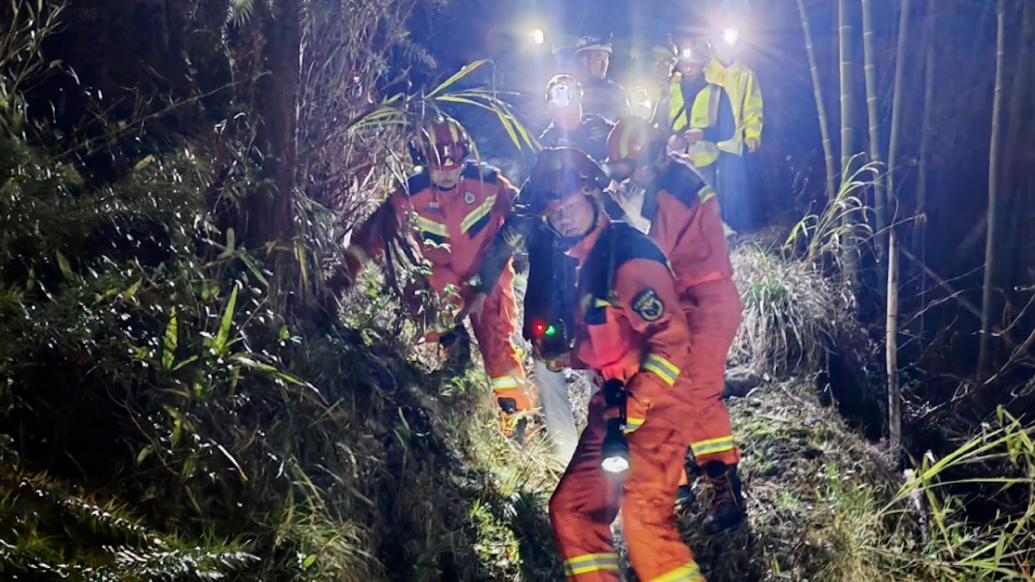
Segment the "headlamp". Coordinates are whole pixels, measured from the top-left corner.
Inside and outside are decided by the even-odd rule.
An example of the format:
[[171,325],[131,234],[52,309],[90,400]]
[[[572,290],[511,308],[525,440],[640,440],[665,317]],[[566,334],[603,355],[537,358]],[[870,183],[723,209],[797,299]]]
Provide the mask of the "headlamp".
[[737,28],[729,27],[722,30],[722,39],[724,43],[730,46],[735,46],[739,42],[740,36],[740,32]]
[[550,102],[559,107],[565,107],[570,106],[573,102],[572,92],[569,86],[565,84],[559,84],[551,88],[550,95]]

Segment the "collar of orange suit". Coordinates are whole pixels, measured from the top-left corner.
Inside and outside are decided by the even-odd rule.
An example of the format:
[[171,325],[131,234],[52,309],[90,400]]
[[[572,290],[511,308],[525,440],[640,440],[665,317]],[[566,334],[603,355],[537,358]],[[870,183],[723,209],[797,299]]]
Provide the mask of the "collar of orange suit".
[[606,229],[610,222],[609,218],[605,212],[600,212],[598,223],[579,243],[567,251],[566,254],[576,259],[581,265],[588,257],[602,233]]

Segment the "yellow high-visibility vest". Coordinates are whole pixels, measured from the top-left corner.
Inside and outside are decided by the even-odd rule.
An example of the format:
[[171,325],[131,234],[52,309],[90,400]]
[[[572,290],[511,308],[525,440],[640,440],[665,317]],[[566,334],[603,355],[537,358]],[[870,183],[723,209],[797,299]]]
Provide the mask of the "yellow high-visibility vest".
[[[676,72],[670,81],[669,101],[670,109],[669,126],[672,131],[681,132],[691,129],[706,129],[717,125],[722,88],[717,85],[709,83],[695,96],[688,117],[681,85],[682,74]],[[718,159],[719,149],[716,143],[701,140],[691,146],[687,152],[694,166],[699,169],[711,165]]]

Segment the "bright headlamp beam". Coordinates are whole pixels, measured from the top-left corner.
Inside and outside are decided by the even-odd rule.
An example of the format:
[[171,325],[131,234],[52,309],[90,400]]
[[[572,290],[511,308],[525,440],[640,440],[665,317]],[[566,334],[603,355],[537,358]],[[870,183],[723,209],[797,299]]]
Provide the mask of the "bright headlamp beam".
[[540,28],[534,28],[529,32],[529,36],[532,42],[537,45],[541,45],[545,43],[546,38],[545,31]]
[[740,37],[740,33],[738,29],[729,27],[722,31],[722,41],[728,45],[732,46],[736,45],[739,41]]

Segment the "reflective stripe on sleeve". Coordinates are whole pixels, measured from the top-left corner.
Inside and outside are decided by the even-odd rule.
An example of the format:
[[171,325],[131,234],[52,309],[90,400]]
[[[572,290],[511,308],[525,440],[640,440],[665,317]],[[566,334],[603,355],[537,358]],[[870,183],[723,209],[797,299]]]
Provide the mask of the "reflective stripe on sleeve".
[[414,222],[419,230],[435,235],[447,238],[449,237],[447,226],[444,224],[436,222],[419,215],[414,215]]
[[663,357],[653,354],[649,354],[642,365],[642,368],[653,373],[660,378],[670,386],[674,385],[680,373],[680,369]]
[[624,429],[624,434],[629,434],[636,431],[639,428],[645,423],[645,419],[639,418],[626,418],[626,425]]
[[578,556],[564,561],[565,574],[570,577],[601,571],[619,571],[618,557],[617,553],[600,553]]

